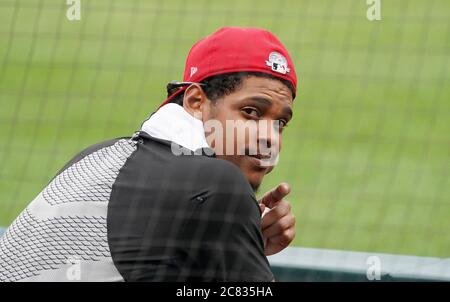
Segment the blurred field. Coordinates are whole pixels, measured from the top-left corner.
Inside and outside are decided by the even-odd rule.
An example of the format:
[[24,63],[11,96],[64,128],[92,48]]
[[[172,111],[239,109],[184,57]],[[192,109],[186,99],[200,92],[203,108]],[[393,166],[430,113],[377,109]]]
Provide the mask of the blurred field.
[[426,1],[382,1],[382,21],[370,22],[366,19],[366,0],[321,1],[241,1],[174,1],[81,1],[82,9],[81,22],[68,22],[65,16],[66,1],[16,1],[0,0],[0,225],[8,225],[47,183],[63,164],[81,149],[93,143],[115,137],[131,135],[164,98],[166,82],[182,78],[185,57],[193,42],[225,25],[254,26],[267,28],[276,34],[292,53],[299,78],[299,96],[295,102],[295,117],[285,132],[280,165],[267,179],[261,191],[265,191],[280,181],[289,181],[293,190],[290,197],[297,215],[297,237],[294,244],[300,246],[432,256],[450,256],[450,183],[449,179],[450,87],[450,2],[446,0]]

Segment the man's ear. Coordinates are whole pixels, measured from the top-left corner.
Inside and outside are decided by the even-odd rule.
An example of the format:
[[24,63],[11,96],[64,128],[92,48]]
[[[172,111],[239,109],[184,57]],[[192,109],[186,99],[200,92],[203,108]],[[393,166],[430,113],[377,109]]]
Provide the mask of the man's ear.
[[208,101],[205,94],[200,85],[196,84],[191,84],[185,91],[184,95],[183,104],[184,109],[193,116],[198,119],[201,120],[207,105]]

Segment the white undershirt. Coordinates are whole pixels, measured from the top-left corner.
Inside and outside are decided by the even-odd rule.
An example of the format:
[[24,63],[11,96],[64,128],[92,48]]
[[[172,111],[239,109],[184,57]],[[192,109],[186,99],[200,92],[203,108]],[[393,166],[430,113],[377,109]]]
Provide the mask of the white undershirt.
[[141,131],[145,132],[153,137],[170,141],[182,146],[192,151],[194,151],[200,148],[209,148],[205,136],[203,124],[201,120],[195,118],[180,105],[173,103],[168,103],[151,115],[149,119],[142,124]]

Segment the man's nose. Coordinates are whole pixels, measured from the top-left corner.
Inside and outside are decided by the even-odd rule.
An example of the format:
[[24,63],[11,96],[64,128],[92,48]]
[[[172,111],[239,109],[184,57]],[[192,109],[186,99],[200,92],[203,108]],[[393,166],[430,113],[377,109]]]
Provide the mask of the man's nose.
[[267,151],[268,148],[272,152],[279,150],[280,140],[279,130],[278,129],[279,125],[279,121],[269,120],[262,120],[258,128],[258,143],[260,151]]

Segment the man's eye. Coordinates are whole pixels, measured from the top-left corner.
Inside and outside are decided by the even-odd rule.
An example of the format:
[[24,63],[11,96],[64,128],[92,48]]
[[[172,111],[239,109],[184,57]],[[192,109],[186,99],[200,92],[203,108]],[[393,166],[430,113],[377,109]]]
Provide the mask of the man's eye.
[[278,120],[278,125],[280,130],[283,130],[286,126],[287,128],[287,122],[284,120]]
[[260,116],[260,114],[258,110],[254,108],[250,107],[246,107],[241,110],[246,113],[246,114],[251,116],[255,118],[259,118]]

